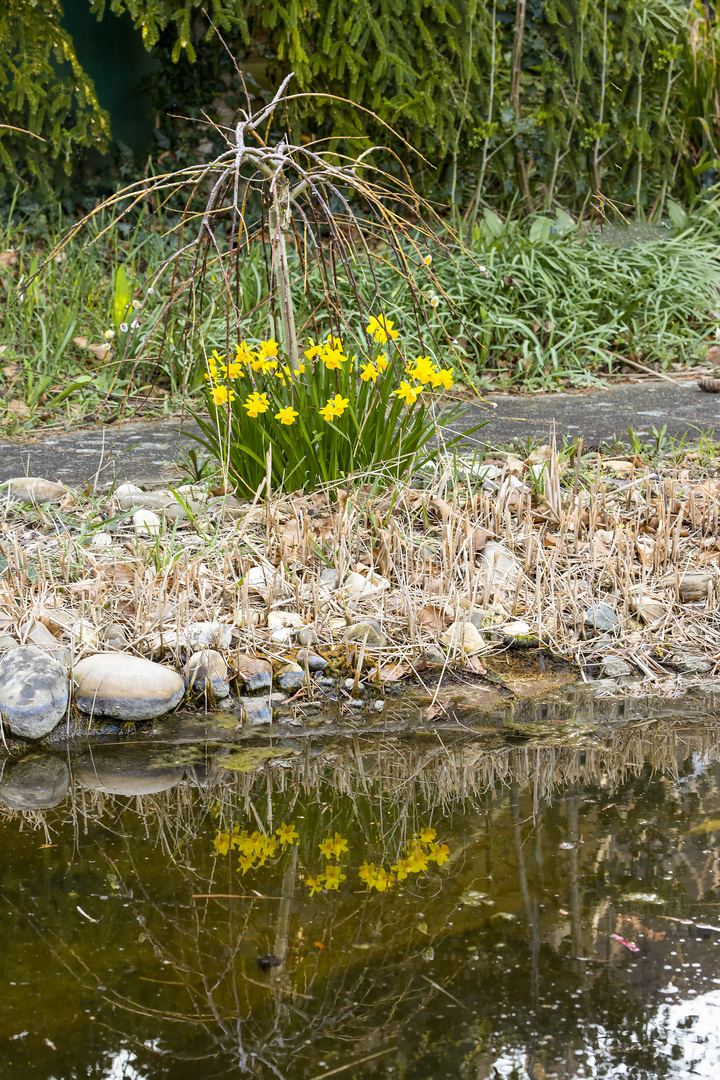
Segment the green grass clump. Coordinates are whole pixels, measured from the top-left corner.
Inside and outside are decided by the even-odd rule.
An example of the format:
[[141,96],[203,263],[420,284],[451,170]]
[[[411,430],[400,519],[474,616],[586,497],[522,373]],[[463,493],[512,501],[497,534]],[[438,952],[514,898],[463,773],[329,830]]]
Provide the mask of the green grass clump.
[[[720,202],[713,200],[687,216],[676,206],[673,221],[660,226],[610,227],[579,225],[564,213],[504,221],[488,210],[464,246],[451,245],[428,250],[429,264],[408,244],[406,278],[391,265],[356,252],[353,271],[370,310],[376,289],[405,341],[409,356],[432,355],[479,385],[534,390],[597,385],[604,376],[621,371],[624,358],[660,369],[701,360],[717,326],[720,279]],[[172,266],[154,281],[153,274],[175,249],[176,237],[166,219],[144,208],[131,224],[120,222],[104,233],[105,219],[92,222],[32,279],[72,222],[59,215],[0,221],[0,429],[9,434],[33,431],[39,423],[69,425],[131,414],[140,401],[156,415],[169,415],[186,395],[199,397],[204,383],[205,360],[191,360],[182,346],[187,314],[178,304],[166,320],[162,316],[171,292]],[[324,337],[333,329],[318,311],[325,293],[320,276],[299,266],[289,250],[300,332]],[[264,268],[260,255],[242,262],[242,286],[249,338],[270,317]],[[204,340],[225,342],[225,312],[209,304],[198,328]],[[352,310],[357,299],[340,265],[335,276],[337,310]],[[420,302],[420,320],[413,311],[412,292]]]
[[[485,376],[501,387],[536,389],[597,385],[604,375],[620,370],[623,358],[664,369],[674,362],[692,363],[704,357],[708,338],[718,323],[720,213],[716,202],[691,215],[678,217],[675,225],[602,228],[577,224],[561,210],[554,216],[502,220],[488,210],[464,249],[457,247],[434,252],[429,266],[415,265],[416,286],[425,299],[426,332],[462,359],[471,379]],[[388,311],[409,337],[417,329],[406,325],[410,286],[393,275],[376,270],[380,292],[387,300]]]

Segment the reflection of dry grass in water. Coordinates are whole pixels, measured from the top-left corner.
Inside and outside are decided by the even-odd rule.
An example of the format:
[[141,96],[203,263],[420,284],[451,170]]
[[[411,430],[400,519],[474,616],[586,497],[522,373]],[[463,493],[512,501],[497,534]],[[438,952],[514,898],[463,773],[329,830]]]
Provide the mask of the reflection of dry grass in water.
[[[371,737],[341,751],[333,747],[267,763],[260,773],[235,775],[216,770],[200,750],[184,781],[172,790],[127,801],[75,786],[71,803],[58,811],[75,830],[79,847],[88,844],[81,834],[98,821],[90,842],[104,856],[108,880],[138,921],[140,936],[132,981],[110,976],[98,958],[82,966],[76,949],[65,946],[63,926],[37,928],[58,959],[74,972],[80,984],[114,1007],[112,1026],[132,1045],[148,1048],[138,1023],[145,1020],[153,1030],[155,1051],[171,1057],[182,1046],[182,1059],[230,1061],[242,1074],[295,1077],[308,1044],[337,1068],[370,1070],[403,1045],[402,1054],[422,1054],[423,1047],[403,1043],[403,1029],[451,1000],[465,1009],[452,990],[470,960],[463,955],[435,979],[423,973],[422,955],[433,940],[420,925],[418,911],[430,912],[437,893],[463,871],[466,853],[500,791],[509,789],[519,837],[518,796],[525,790],[536,805],[547,797],[599,785],[606,796],[650,766],[654,773],[674,777],[688,758],[715,759],[718,731],[699,724],[691,730],[653,716],[652,726],[639,720],[614,730],[606,726],[591,745],[492,748],[469,736],[438,746]],[[361,897],[354,873],[342,893],[310,906],[302,875],[318,861],[318,839],[355,821],[356,840],[392,859],[406,838],[422,824],[471,811],[466,842],[452,842],[448,871],[412,883],[414,904],[398,904],[393,893]],[[299,827],[300,841],[256,875],[239,875],[234,858],[214,858],[211,839],[220,825],[234,821],[269,831],[291,819]],[[160,878],[145,857],[147,840],[160,846],[166,858]],[[267,951],[282,962],[262,972],[254,957]],[[152,768],[163,768],[161,748],[153,747]],[[382,835],[371,841],[370,824],[383,822]],[[171,986],[172,1008],[162,1005]]]
[[[693,668],[692,653],[714,666],[718,658],[718,556],[718,481],[699,474],[697,462],[652,474],[636,460],[609,462],[598,456],[575,457],[574,466],[545,446],[522,461],[510,454],[483,462],[474,481],[450,464],[423,487],[397,485],[390,491],[367,484],[353,494],[289,496],[235,508],[241,518],[228,523],[220,507],[203,508],[182,524],[167,523],[160,536],[140,538],[112,500],[70,495],[59,508],[4,507],[2,548],[9,564],[0,600],[2,629],[44,647],[71,646],[75,656],[101,648],[109,623],[121,624],[133,652],[180,662],[187,650],[189,624],[198,620],[219,621],[231,630],[231,646],[281,659],[292,656],[299,621],[316,630],[320,649],[336,649],[340,664],[381,682],[419,674],[429,660],[440,666],[468,664],[477,674],[485,674],[485,657],[505,651],[509,644],[541,642],[559,655],[590,665],[609,653],[623,656],[647,679]],[[592,635],[584,623],[589,606],[602,601],[618,616],[618,632]],[[372,615],[388,640],[379,660],[371,638],[345,642],[347,629]],[[86,538],[112,516],[113,547],[90,547]],[[319,584],[320,570],[331,567],[340,573],[340,590]]]

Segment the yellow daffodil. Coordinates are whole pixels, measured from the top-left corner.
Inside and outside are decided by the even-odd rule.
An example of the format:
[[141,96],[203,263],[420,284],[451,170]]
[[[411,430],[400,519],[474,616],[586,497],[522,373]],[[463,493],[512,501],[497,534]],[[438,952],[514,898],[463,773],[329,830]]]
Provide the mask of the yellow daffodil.
[[349,398],[342,398],[341,394],[336,394],[334,398],[329,399],[325,406],[319,410],[322,417],[328,422],[335,417],[341,417],[349,404]]
[[228,832],[219,832],[213,841],[216,851],[220,855],[225,855],[228,853],[230,846],[230,837]]
[[280,843],[284,848],[287,845],[293,845],[299,837],[299,835],[292,822],[288,825],[283,822],[280,827],[276,830],[276,834]]
[[221,385],[213,388],[212,395],[215,405],[227,404],[229,400],[231,403],[235,398],[235,393],[225,385]]
[[307,874],[305,878],[305,884],[310,888],[310,896],[313,896],[317,892],[322,891],[325,875],[321,874],[314,878]]
[[372,316],[366,328],[366,332],[373,337],[378,344],[385,344],[389,338],[395,340],[399,336],[399,332],[393,329],[394,323],[386,319],[384,315],[378,317]]
[[378,892],[384,892],[394,884],[396,879],[393,874],[389,873],[381,866],[376,872],[372,880],[368,883],[370,888],[374,887]]
[[430,357],[418,357],[413,365],[408,366],[410,373],[413,378],[424,385],[431,381],[437,373],[433,363]]
[[389,362],[388,355],[387,353],[383,353],[376,358],[375,363],[379,372],[382,373],[387,369]]
[[453,387],[453,371],[450,367],[446,369],[441,369],[435,372],[431,380],[433,388],[441,386],[446,389]]
[[305,364],[299,363],[294,372],[289,365],[283,365],[282,371],[287,377],[291,377],[298,374],[302,374],[305,372],[306,368]]
[[374,384],[378,377],[379,372],[374,363],[369,362],[361,368],[360,373],[361,379],[366,382],[372,380]]
[[392,867],[392,869],[396,876],[398,881],[402,881],[406,879],[411,871],[408,865],[408,859],[400,860]]
[[275,416],[275,419],[279,420],[282,425],[288,426],[292,425],[299,414],[297,410],[293,410],[292,406],[287,406],[281,409]]
[[343,874],[340,867],[331,865],[326,868],[325,875],[325,888],[329,890],[337,890],[340,883],[346,880],[346,875]]
[[273,339],[268,339],[268,340],[261,342],[259,348],[258,357],[264,359],[271,357],[277,357],[279,352],[278,347],[278,343]]
[[253,354],[245,342],[236,345],[236,353],[235,362],[248,366],[250,365],[253,359]]
[[227,365],[226,374],[230,379],[235,379],[243,375],[243,365],[239,362],[231,362]]
[[375,864],[364,862],[360,867],[357,874],[364,883],[368,883],[371,878],[374,878],[375,874]]
[[436,831],[431,828],[425,828],[417,835],[416,839],[423,843],[430,843],[436,839]]
[[259,857],[258,865],[263,866],[267,858],[274,856],[277,845],[277,839],[264,837],[262,839],[262,844],[258,853]]
[[327,370],[340,370],[343,362],[348,359],[339,349],[331,348],[326,348],[322,354],[323,362]]
[[309,348],[305,350],[304,354],[307,360],[311,361],[321,354],[324,348],[323,343],[314,343],[311,338]]
[[328,837],[318,845],[321,855],[328,859],[333,858],[333,850],[334,842],[332,837]]
[[407,381],[403,380],[400,385],[400,388],[394,392],[395,395],[400,397],[409,405],[413,404],[416,400],[420,392],[420,388],[411,386]]
[[333,853],[335,858],[339,859],[342,854],[348,851],[348,843],[346,839],[341,837],[336,831],[333,842]]
[[447,844],[431,843],[428,855],[428,859],[435,862],[438,866],[442,866],[449,858],[449,848]]
[[242,405],[247,410],[249,418],[257,418],[258,415],[267,411],[269,407],[269,402],[266,393],[260,393],[255,390]]
[[405,866],[410,873],[418,873],[427,870],[428,860],[426,853],[418,846],[414,846],[408,853],[407,859],[403,861]]

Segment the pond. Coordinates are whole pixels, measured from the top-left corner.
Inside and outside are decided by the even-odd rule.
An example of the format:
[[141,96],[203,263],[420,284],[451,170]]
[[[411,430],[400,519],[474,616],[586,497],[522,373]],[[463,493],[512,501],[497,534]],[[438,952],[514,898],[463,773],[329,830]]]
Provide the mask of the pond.
[[227,1076],[317,1080],[322,1077],[436,1080],[441,1078],[716,1077],[720,1068],[720,762],[720,725],[713,724],[711,698],[688,718],[678,704],[634,705],[629,718],[602,721],[578,737],[485,736],[456,725],[402,734],[381,731],[333,738],[270,738],[241,746],[206,741],[174,746],[133,737],[40,750],[5,760],[0,785],[0,895],[4,920],[0,1021],[0,1073],[4,1080],[69,1080],[73,1078],[206,1080]]

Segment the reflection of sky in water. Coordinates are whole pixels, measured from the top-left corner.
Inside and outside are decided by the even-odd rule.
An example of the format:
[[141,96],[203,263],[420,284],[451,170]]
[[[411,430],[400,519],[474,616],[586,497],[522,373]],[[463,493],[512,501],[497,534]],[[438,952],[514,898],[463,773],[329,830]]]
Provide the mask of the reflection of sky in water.
[[[656,1055],[663,1061],[663,1077],[669,1080],[717,1080],[720,1075],[720,989],[688,1000],[661,1006],[648,1023],[647,1039],[654,1042]],[[601,1080],[621,1080],[638,1074],[631,1066],[617,1061],[618,1050],[611,1047],[616,1038],[599,1026],[595,1032],[595,1045],[567,1051],[560,1069],[539,1070],[531,1063],[534,1057],[525,1050],[505,1050],[492,1060],[485,1075],[493,1080],[537,1080],[540,1075],[546,1080],[569,1080],[573,1078],[597,1078]]]

